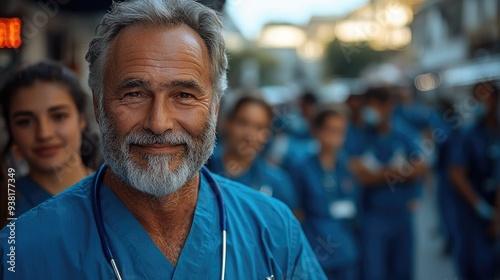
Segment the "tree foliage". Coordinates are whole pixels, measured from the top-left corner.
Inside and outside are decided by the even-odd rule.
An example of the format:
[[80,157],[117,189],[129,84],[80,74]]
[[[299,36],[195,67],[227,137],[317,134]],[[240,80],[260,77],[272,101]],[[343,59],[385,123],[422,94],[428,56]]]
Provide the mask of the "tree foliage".
[[370,65],[381,62],[383,60],[387,53],[386,51],[377,51],[373,49],[367,44],[348,44],[341,42],[338,40],[334,40],[327,47],[324,61],[325,73],[325,78],[330,79],[336,77],[358,77],[365,68]]

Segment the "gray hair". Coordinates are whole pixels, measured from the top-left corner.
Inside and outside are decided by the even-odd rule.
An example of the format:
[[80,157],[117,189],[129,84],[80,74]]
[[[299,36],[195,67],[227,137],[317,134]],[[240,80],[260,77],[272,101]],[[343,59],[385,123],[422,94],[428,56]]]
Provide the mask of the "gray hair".
[[98,101],[100,106],[104,89],[103,84],[104,69],[107,61],[106,57],[110,44],[122,29],[132,24],[143,23],[154,26],[169,27],[185,24],[197,32],[203,40],[207,47],[211,62],[210,77],[216,102],[220,100],[227,86],[227,80],[226,71],[228,66],[225,43],[222,32],[222,22],[219,14],[213,10],[192,0],[133,0],[114,3],[111,9],[103,18],[96,31],[96,36],[90,43],[86,58],[89,63],[89,76],[88,83]]

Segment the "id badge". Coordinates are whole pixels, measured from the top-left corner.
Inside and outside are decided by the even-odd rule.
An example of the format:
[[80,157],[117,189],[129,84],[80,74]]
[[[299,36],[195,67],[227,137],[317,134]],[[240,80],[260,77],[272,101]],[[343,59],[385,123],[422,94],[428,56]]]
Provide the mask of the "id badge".
[[356,216],[357,210],[355,205],[353,201],[349,200],[340,200],[330,203],[329,211],[331,216],[336,219],[350,219],[355,217]]

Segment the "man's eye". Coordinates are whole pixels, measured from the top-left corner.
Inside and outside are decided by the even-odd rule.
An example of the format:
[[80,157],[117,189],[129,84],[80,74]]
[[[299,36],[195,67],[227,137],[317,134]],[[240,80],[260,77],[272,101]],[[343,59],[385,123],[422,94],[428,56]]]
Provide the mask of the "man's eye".
[[183,99],[188,99],[193,97],[193,95],[188,93],[181,93],[180,92],[179,97]]
[[139,92],[128,92],[130,93],[126,93],[124,97],[131,97],[135,98],[137,97],[141,97],[141,93]]

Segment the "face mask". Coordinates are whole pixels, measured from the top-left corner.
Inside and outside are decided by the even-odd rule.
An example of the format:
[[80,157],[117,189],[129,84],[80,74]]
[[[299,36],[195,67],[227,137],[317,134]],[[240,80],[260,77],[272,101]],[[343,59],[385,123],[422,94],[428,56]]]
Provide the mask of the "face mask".
[[372,107],[366,107],[362,109],[361,114],[364,121],[366,125],[371,126],[376,126],[381,123],[381,118],[380,114],[377,110]]

